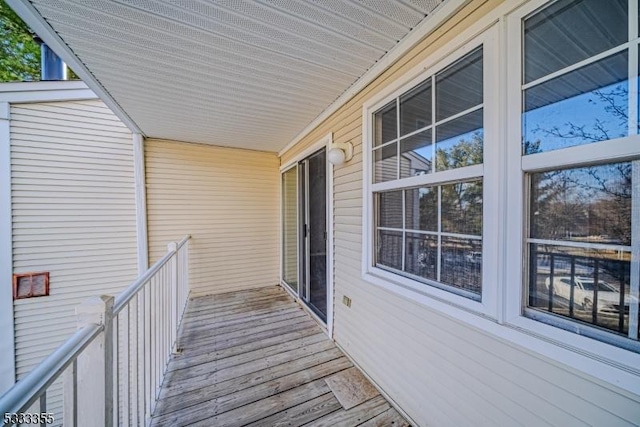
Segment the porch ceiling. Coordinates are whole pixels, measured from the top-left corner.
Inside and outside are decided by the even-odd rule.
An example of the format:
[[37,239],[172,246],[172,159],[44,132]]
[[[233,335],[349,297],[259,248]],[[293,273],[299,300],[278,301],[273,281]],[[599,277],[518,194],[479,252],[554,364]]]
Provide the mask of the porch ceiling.
[[81,76],[90,74],[101,93],[125,120],[148,137],[178,140],[278,152],[402,39],[444,0],[333,0],[329,2],[294,0],[112,0],[9,0],[10,4],[31,24],[36,20],[65,46],[66,53],[60,55],[72,65],[79,60],[85,70],[76,70]]

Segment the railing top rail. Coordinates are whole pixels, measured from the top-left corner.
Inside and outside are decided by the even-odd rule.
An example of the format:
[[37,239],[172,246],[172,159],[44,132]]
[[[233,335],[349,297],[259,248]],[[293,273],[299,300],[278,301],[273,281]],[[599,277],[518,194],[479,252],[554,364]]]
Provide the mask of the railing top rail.
[[160,270],[172,257],[192,236],[187,235],[178,243],[175,250],[168,252],[165,256],[160,259],[150,268],[115,298],[113,310],[114,315],[119,313],[129,302],[144,286],[156,272]]
[[78,330],[26,376],[18,382],[0,397],[0,414],[25,412],[39,397],[104,329],[104,325],[90,324]]
[[177,245],[176,250],[179,250],[190,238],[191,240],[191,235],[186,235]]

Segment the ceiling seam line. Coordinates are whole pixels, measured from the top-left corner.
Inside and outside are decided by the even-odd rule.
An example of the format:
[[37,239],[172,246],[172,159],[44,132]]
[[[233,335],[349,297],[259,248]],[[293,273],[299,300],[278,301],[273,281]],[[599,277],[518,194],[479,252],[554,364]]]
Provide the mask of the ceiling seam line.
[[[425,17],[431,13],[431,11],[435,9],[435,7],[430,11],[429,12],[425,12],[423,11],[406,0],[395,0],[400,3],[401,3],[407,8],[411,9]],[[436,0],[436,8],[439,3],[443,0]]]
[[[320,68],[354,78],[358,78],[360,74],[349,74],[342,70],[337,69],[321,64],[277,52],[271,50],[267,50],[270,52],[298,63],[302,63],[311,65],[315,67]],[[99,34],[87,28],[79,27],[76,25],[62,22],[58,19],[50,19],[51,22],[56,22],[63,25],[75,28],[75,29],[92,33],[101,37],[105,37],[121,41],[120,39],[114,37],[110,37],[103,34]],[[156,32],[182,39],[188,42],[204,46],[210,46],[207,44],[198,42],[197,40],[184,37],[169,32],[156,29],[152,29]],[[244,57],[248,59],[254,60],[255,58],[237,51],[216,46],[216,48],[228,53]],[[139,25],[138,23],[115,15],[108,15],[120,21],[135,25]],[[249,46],[255,50],[265,51],[266,49],[250,44],[245,44],[245,46]],[[219,37],[233,42],[235,40],[225,37]],[[130,34],[130,31],[121,30]],[[268,63],[262,59],[261,62]],[[53,12],[58,12],[55,8]],[[47,9],[46,5],[43,9]],[[136,37],[141,38],[141,36],[137,36]]]
[[[224,39],[235,42],[242,45],[249,46],[255,49],[264,50],[273,54],[308,63],[335,71],[340,73],[340,70],[322,64],[318,64],[310,60],[304,59],[286,54],[275,50],[271,48],[266,48],[262,46],[236,39],[223,34],[216,33],[198,26],[190,26],[170,17],[153,13],[156,16],[178,25],[190,28],[194,28],[202,32],[209,34],[213,34]],[[117,3],[129,8],[140,11],[144,13],[149,13],[144,10],[132,5],[123,4],[117,0],[112,0]],[[378,50],[384,50],[377,47],[366,44],[354,38],[350,38],[373,49]],[[342,33],[335,32],[335,34],[340,34]]]
[[[369,31],[373,33],[377,34],[381,37],[386,39],[390,42],[396,42],[397,40],[389,35],[377,30],[375,27],[365,25],[365,24],[356,21],[343,15],[336,15],[335,18],[359,27],[365,27]],[[324,7],[323,4],[311,3],[303,3],[307,6],[326,13],[331,14],[335,13],[335,12]],[[391,24],[406,34],[407,30],[406,25],[401,24],[386,19],[391,22]],[[383,18],[383,20],[387,18]]]
[[[50,21],[69,27],[70,27],[82,32],[88,32],[100,37],[116,40],[122,42],[121,39],[97,33],[89,29],[66,23],[54,19]],[[344,72],[310,62],[300,60],[296,58],[286,57],[292,59],[299,63],[303,63],[312,65],[318,68],[322,68],[353,78],[358,78],[360,75],[352,74],[348,74]],[[215,48],[229,54],[240,56],[247,59],[255,60],[255,58],[249,56],[232,50],[216,46]],[[207,46],[208,45],[176,35],[175,37],[201,45]],[[260,62],[269,65],[278,65],[259,59]],[[318,75],[318,72],[313,72],[312,74]],[[140,46],[137,42],[135,45]]]
[[[379,19],[386,21],[390,24],[402,30],[405,35],[411,27],[408,27],[406,24],[390,18],[361,4],[354,2],[347,1],[343,1],[343,3],[351,4],[354,7],[364,12],[367,12],[375,16]],[[317,4],[315,3],[310,5],[314,7],[314,8],[323,10],[329,13],[333,12],[330,9],[326,8],[326,4]],[[359,25],[365,25],[344,17],[343,19],[351,21]],[[395,43],[399,40],[385,35],[389,39]],[[374,30],[377,33],[384,35],[384,33]],[[296,1],[300,0],[293,0]]]
[[[308,40],[316,43],[322,45],[322,43],[317,43],[313,38],[305,36],[304,34],[297,34],[290,31],[274,25],[267,21],[247,15],[242,14],[221,4],[216,4],[216,7],[223,9],[236,16],[239,16],[254,22],[261,23],[261,24],[277,30],[282,31],[288,34]],[[378,34],[391,42],[395,40],[393,37],[390,37],[385,34],[376,31],[372,29],[368,29],[373,33]],[[195,0],[202,4],[207,4],[200,0]],[[382,48],[377,47],[377,49],[382,50]],[[370,60],[369,59],[361,56],[364,59]]]
[[[346,0],[351,3],[357,5],[357,7],[361,8],[370,12],[383,16],[387,19],[391,21],[396,22],[401,25],[405,25],[394,18],[383,15],[378,11],[371,8],[367,5],[358,3],[351,0]],[[416,23],[412,28],[425,18],[426,15],[420,11],[416,11],[411,8],[408,8],[405,4],[399,3],[405,10],[409,10],[411,12],[415,12],[414,16],[417,21]]]
[[[259,85],[246,85],[243,87],[247,87],[251,88],[251,92],[267,94],[271,97],[278,97],[284,99],[294,96],[304,100],[312,101],[318,99],[318,95],[307,91],[303,92],[305,88],[300,88],[300,92],[288,90],[280,88],[275,90],[271,88],[264,88],[262,92]],[[232,84],[228,84],[228,89],[235,90],[239,92],[249,92],[242,90],[241,81],[236,81]],[[99,59],[95,58],[91,61],[95,64],[99,63],[103,65],[110,62],[108,59]],[[335,93],[323,92],[327,96],[334,96]],[[135,75],[141,78],[147,77],[138,73]],[[143,70],[148,69],[147,67],[139,67],[138,69]],[[105,72],[108,74],[115,76],[112,72]],[[175,76],[179,73],[169,73],[173,76]],[[219,77],[220,80],[228,80],[223,77]],[[278,86],[286,86],[284,83]],[[131,76],[134,74],[130,73],[127,75]]]
[[[184,61],[189,61],[196,65],[205,67],[211,65],[202,61],[184,57],[180,59]],[[331,78],[326,78],[327,83],[336,84],[342,84],[344,83]],[[93,47],[86,45],[85,42],[76,40],[74,43],[78,45],[85,43],[85,49],[90,49]],[[158,53],[165,53],[154,48],[146,48],[150,51]],[[244,68],[249,68],[256,72],[261,70],[249,67]],[[315,77],[320,77],[313,73],[309,72],[308,75],[312,75]],[[119,41],[122,43],[119,39],[115,38],[111,38],[111,40]],[[141,45],[131,43],[136,47],[142,47]],[[296,70],[296,73],[303,73],[305,72]],[[300,80],[300,83],[306,84],[304,80]],[[233,64],[229,63],[230,66],[235,66],[238,64]],[[107,60],[111,60],[112,59],[102,56]],[[225,60],[224,62],[226,63],[230,62]],[[353,78],[352,75],[348,77]],[[268,64],[270,66],[274,64]]]
[[[294,19],[311,25],[317,28],[326,28],[321,25],[307,19],[291,13],[277,6],[273,5],[269,5],[270,10],[274,10],[278,13],[282,15],[288,16]],[[340,31],[334,31],[334,35],[335,33],[344,39],[357,42],[373,49],[380,50],[380,48],[364,42]],[[254,0],[256,4],[259,4],[263,9],[268,7],[262,0]]]

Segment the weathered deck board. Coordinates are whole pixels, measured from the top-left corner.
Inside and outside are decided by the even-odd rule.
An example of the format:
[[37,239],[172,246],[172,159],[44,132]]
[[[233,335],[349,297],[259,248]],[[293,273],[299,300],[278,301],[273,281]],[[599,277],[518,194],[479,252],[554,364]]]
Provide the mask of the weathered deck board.
[[183,352],[174,356],[169,365],[152,421],[152,426],[299,426],[304,425],[327,426],[354,426],[362,424],[369,426],[409,426],[407,422],[379,395],[347,410],[340,404],[325,381],[330,376],[348,369],[355,369],[351,363],[306,313],[280,287],[267,287],[261,289],[194,298],[190,302],[183,322],[180,342]]
[[408,427],[409,423],[393,408],[391,408],[386,411],[378,415],[366,422],[360,425],[363,427],[385,427],[389,426],[400,427]]

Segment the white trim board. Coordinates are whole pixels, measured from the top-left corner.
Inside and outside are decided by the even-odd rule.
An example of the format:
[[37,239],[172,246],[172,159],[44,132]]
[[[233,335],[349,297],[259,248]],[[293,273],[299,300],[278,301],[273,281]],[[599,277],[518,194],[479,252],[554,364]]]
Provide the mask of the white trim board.
[[133,157],[134,169],[135,191],[136,215],[137,247],[138,269],[138,274],[142,274],[149,268],[148,253],[148,239],[147,216],[146,193],[145,153],[144,144],[144,137],[140,134],[132,133]]
[[9,389],[15,382],[15,356],[12,279],[12,215],[11,200],[11,166],[10,143],[10,106],[8,102],[0,102],[0,284],[0,328],[3,332],[0,336],[0,395]]
[[287,163],[281,165],[280,172],[284,172],[295,164],[317,151],[324,147],[330,149],[330,145],[332,142],[332,133],[329,133],[324,137],[320,139],[288,161]]
[[354,83],[339,97],[308,125],[291,141],[283,148],[278,153],[279,158],[299,142],[315,128],[328,118],[350,99],[381,75],[388,68],[399,59],[425,37],[438,28],[441,24],[445,22],[471,0],[446,0],[432,12],[422,21],[398,43],[390,50],[373,66]]
[[131,131],[137,133],[143,133],[138,126],[95,77],[82,61],[80,61],[72,50],[61,38],[28,0],[7,0],[7,3],[34,32],[78,75],[102,100]]

